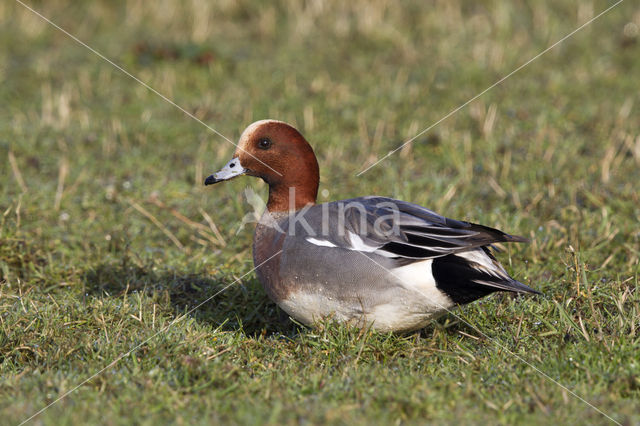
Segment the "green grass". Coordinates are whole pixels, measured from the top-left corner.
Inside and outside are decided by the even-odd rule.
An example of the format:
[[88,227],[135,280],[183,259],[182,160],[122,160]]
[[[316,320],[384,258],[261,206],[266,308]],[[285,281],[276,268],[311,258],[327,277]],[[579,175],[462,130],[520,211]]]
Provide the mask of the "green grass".
[[456,312],[473,327],[448,314],[418,333],[403,336],[356,330],[330,323],[313,330],[295,325],[269,300],[252,272],[184,318],[185,313],[251,270],[251,225],[238,232],[238,220],[252,210],[242,196],[247,185],[266,196],[265,184],[248,178],[205,189],[201,180],[229,160],[234,147],[11,0],[0,4],[0,366],[0,415],[6,425],[19,423],[141,343],[141,347],[35,418],[41,424],[276,423],[504,423],[607,424],[606,418],[537,372],[535,366],[624,425],[640,423],[640,271],[640,100],[637,78],[640,73],[640,7],[629,0],[359,178],[355,173],[481,91],[611,4],[607,2],[410,1],[399,4],[382,0],[348,2],[197,2],[71,2],[56,0],[29,4],[234,141],[254,119],[275,118],[296,124],[312,143],[321,163],[321,186],[332,200],[370,194],[386,195],[424,205],[448,216],[478,222],[530,237],[532,244],[511,246],[499,256],[513,276],[543,292],[545,296],[516,298],[499,293]]

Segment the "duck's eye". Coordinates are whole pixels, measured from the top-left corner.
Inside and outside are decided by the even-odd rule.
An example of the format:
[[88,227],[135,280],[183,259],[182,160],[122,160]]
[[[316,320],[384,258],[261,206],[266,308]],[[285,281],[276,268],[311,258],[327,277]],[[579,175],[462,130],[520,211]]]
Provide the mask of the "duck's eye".
[[261,138],[258,142],[258,147],[265,150],[270,148],[272,144],[271,140],[267,138]]

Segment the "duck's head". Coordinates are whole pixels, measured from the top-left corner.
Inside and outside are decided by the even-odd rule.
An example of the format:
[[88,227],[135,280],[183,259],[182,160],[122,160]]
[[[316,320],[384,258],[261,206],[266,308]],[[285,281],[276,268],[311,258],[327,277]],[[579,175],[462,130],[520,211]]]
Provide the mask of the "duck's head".
[[262,178],[269,186],[269,199],[267,205],[269,211],[279,211],[298,210],[309,204],[315,204],[319,182],[319,170],[317,161],[312,148],[302,135],[292,126],[284,122],[273,120],[261,120],[249,125],[240,136],[235,153],[230,161],[218,172],[207,177],[204,184],[209,185],[225,181],[244,174]]

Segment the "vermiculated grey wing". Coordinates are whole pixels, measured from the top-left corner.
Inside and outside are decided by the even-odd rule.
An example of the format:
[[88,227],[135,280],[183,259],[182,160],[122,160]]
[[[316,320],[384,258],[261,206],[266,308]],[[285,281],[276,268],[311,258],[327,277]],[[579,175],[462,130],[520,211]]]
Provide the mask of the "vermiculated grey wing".
[[[500,242],[525,242],[524,238],[510,235],[496,229],[467,222],[449,219],[423,207],[410,203],[383,197],[362,197],[314,206],[304,213],[314,231],[307,234],[307,240],[318,245],[330,246],[376,254],[387,257],[410,259],[427,259],[441,257]],[[309,228],[298,231],[306,232]]]

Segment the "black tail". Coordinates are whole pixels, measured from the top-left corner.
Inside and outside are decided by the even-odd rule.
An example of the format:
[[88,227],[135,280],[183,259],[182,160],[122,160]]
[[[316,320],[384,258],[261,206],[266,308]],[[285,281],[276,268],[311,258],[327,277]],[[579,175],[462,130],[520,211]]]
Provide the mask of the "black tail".
[[[520,283],[504,273],[489,273],[468,260],[458,255],[448,255],[433,260],[432,269],[437,288],[445,293],[457,304],[466,304],[497,291],[508,291],[522,293],[541,294],[524,284]],[[490,258],[494,259],[487,249],[483,248]]]

